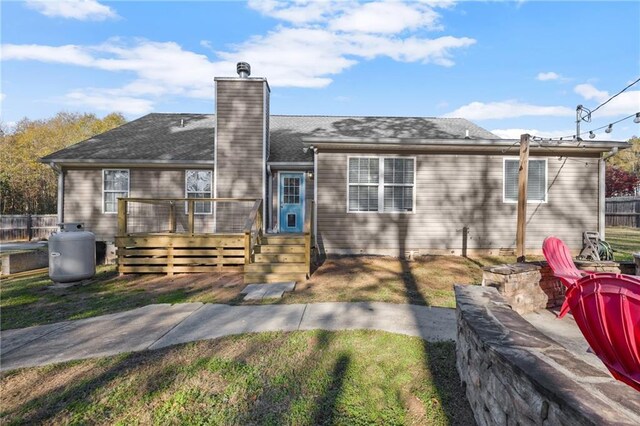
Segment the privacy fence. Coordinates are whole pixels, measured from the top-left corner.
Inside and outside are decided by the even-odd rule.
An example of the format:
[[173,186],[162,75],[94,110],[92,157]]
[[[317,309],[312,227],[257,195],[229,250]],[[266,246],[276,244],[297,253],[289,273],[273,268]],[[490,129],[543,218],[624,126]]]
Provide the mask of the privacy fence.
[[17,241],[26,241],[34,239],[40,239],[47,238],[58,229],[57,224],[57,215],[52,214],[48,215],[6,215],[0,216],[0,242]]
[[605,212],[606,220],[606,226],[623,226],[627,227],[640,228],[640,197],[617,197],[607,198],[605,204],[606,208]]

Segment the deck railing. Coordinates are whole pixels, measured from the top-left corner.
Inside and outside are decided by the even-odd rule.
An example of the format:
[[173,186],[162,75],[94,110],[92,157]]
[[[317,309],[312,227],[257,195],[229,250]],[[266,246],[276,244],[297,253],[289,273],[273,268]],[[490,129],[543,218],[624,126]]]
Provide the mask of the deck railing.
[[210,272],[224,270],[243,270],[245,264],[252,261],[252,255],[255,245],[263,231],[262,199],[190,198],[123,198],[118,200],[118,233],[116,240],[119,273],[163,273]]
[[305,219],[304,228],[305,252],[305,260],[307,275],[310,276],[312,272],[311,269],[312,261],[312,251],[314,250],[315,246],[314,226],[315,218],[313,215],[314,211],[314,201],[310,200],[306,203]]
[[245,222],[256,202],[261,201],[253,198],[240,198],[236,199],[226,198],[119,198],[118,203],[118,236],[153,233],[158,234],[186,234],[190,235],[243,233]]

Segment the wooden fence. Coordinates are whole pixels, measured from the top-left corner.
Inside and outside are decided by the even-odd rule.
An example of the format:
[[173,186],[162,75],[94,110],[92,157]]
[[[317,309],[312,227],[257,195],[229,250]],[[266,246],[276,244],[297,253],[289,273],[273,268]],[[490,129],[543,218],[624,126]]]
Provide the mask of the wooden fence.
[[605,208],[606,226],[620,226],[636,228],[640,228],[640,197],[614,197],[606,199]]
[[6,215],[0,216],[0,241],[4,242],[13,241],[28,241],[35,238],[40,239],[47,238],[58,229],[57,224],[57,215],[51,214],[49,215]]

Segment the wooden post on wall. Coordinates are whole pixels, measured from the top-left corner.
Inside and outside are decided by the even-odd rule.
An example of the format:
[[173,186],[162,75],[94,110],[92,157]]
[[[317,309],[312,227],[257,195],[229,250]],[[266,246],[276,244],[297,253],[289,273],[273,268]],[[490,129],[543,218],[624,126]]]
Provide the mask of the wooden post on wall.
[[528,181],[528,169],[529,147],[530,134],[522,134],[520,140],[520,154],[519,163],[518,186],[517,224],[516,241],[516,253],[518,262],[525,262],[526,224],[527,191]]
[[127,199],[118,198],[118,236],[125,236],[127,233]]

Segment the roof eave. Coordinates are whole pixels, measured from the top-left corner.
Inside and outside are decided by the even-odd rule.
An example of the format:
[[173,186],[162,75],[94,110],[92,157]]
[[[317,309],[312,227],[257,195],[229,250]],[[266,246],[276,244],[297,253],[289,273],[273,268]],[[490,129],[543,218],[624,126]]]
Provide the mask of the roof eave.
[[[520,139],[474,139],[470,138],[452,139],[415,139],[393,138],[339,138],[306,137],[302,138],[303,145],[331,149],[350,149],[354,148],[363,149],[384,149],[417,150],[452,149],[489,150],[493,148],[513,147],[519,144]],[[531,141],[531,151],[544,150],[550,150],[555,152],[579,150],[583,152],[598,153],[609,151],[614,148],[623,149],[630,147],[629,142],[619,141],[580,141],[580,143],[572,141],[555,141],[551,143],[546,141]]]
[[215,161],[203,160],[145,160],[123,159],[77,159],[51,158],[43,157],[37,161],[44,164],[58,164],[66,166],[121,166],[125,165],[140,166],[187,166],[194,165],[213,166]]

